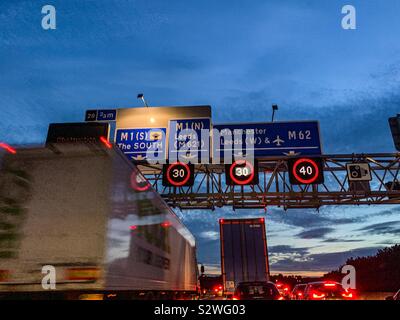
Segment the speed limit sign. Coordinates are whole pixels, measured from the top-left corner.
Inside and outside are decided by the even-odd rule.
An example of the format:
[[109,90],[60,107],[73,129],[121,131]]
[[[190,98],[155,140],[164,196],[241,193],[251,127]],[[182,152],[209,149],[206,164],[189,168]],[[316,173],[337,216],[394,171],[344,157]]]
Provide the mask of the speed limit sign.
[[162,182],[163,186],[172,186],[176,187],[187,186],[192,186],[194,183],[194,165],[190,164],[186,164],[181,162],[175,162],[177,163],[168,164],[163,166],[163,180]]
[[229,185],[253,185],[258,184],[258,166],[256,160],[252,162],[244,160],[238,160],[230,164],[225,166],[226,184]]
[[323,163],[321,158],[297,158],[288,160],[289,179],[291,184],[295,185],[306,184],[320,184],[324,183],[323,167]]

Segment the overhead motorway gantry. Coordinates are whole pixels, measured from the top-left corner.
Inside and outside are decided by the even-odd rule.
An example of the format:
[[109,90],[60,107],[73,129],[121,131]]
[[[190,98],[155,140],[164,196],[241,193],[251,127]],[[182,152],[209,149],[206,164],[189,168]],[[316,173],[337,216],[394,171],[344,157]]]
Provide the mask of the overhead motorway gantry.
[[[195,184],[190,187],[162,187],[162,166],[158,165],[142,164],[137,165],[144,175],[170,206],[185,209],[215,209],[216,207],[231,206],[235,209],[248,208],[265,208],[269,206],[277,206],[285,209],[298,208],[318,208],[325,205],[359,205],[400,204],[400,185],[398,181],[400,168],[400,153],[380,154],[370,154],[320,155],[323,160],[324,183],[307,185],[292,185],[289,180],[288,161],[292,157],[272,157],[258,159],[259,179],[257,184],[249,186],[228,186],[225,181],[225,164],[201,164],[195,166]],[[370,170],[370,181],[349,181],[347,164],[368,163]]]

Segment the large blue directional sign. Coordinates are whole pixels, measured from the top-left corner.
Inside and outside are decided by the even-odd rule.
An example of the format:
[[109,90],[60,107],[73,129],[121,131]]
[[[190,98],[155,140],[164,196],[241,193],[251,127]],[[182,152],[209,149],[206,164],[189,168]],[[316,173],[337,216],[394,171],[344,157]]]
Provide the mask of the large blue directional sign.
[[[188,162],[201,162],[201,159],[206,159],[208,163],[210,155],[210,136],[209,132],[210,128],[210,118],[198,118],[196,119],[178,119],[169,121],[169,140],[168,138],[169,159],[185,160]],[[196,136],[190,134],[189,129],[196,133]],[[202,130],[207,130],[207,132],[202,132]]]
[[[235,146],[242,145],[242,148],[236,149],[236,153],[246,154],[246,142],[248,150],[254,149],[254,157],[260,157],[290,155],[318,155],[322,154],[318,121],[304,121],[302,122],[282,122],[266,123],[230,124],[214,125],[213,128],[218,130],[220,134],[219,141],[213,141],[213,148],[214,156],[218,151],[222,160],[224,157],[224,151],[235,153]],[[248,135],[246,141],[246,133],[254,135],[252,137]]]
[[[134,129],[117,129],[116,133],[115,142],[116,144],[128,158],[137,161],[144,160],[165,159],[166,153],[166,128],[136,128]],[[149,149],[153,151],[148,153]]]

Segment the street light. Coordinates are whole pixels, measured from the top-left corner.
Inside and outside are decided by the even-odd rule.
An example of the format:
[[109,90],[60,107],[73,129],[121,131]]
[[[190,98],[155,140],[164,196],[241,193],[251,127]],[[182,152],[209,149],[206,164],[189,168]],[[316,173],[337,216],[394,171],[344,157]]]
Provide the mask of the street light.
[[137,96],[137,99],[141,99],[143,102],[145,107],[149,107],[144,97],[144,94],[143,93],[139,93]]
[[278,105],[274,104],[272,106],[272,118],[271,122],[272,122],[274,121],[275,111],[279,110],[278,109]]

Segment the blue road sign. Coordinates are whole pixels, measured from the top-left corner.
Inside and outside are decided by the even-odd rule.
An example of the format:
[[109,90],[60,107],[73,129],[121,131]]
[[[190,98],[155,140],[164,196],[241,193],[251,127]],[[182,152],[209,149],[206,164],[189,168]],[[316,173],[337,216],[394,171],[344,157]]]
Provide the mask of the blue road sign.
[[117,112],[118,111],[114,109],[111,109],[107,110],[87,110],[85,116],[85,121],[116,121]]
[[[168,145],[169,153],[169,159],[178,159],[195,162],[195,160],[200,163],[202,158],[208,162],[210,155],[210,136],[209,131],[211,122],[209,118],[194,118],[192,119],[178,119],[169,121],[169,140],[168,138],[169,146]],[[190,135],[187,129],[193,130],[196,133],[197,137]],[[207,132],[202,134],[202,130],[207,130]]]
[[[222,160],[224,150],[235,154],[234,145],[242,145],[238,153],[246,154],[245,148],[247,142],[247,150],[253,149],[255,157],[277,156],[288,155],[319,155],[322,153],[318,121],[305,121],[301,122],[288,122],[233,124],[214,125],[213,128],[218,130],[220,134],[219,142],[213,141],[214,155],[219,151]],[[246,133],[253,133],[253,138],[246,138]]]
[[[155,159],[164,160],[166,155],[166,128],[137,128],[133,129],[117,129],[116,132],[115,143],[125,155],[127,155],[129,159],[138,161],[141,160],[153,160]],[[153,150],[148,153],[149,149]]]

